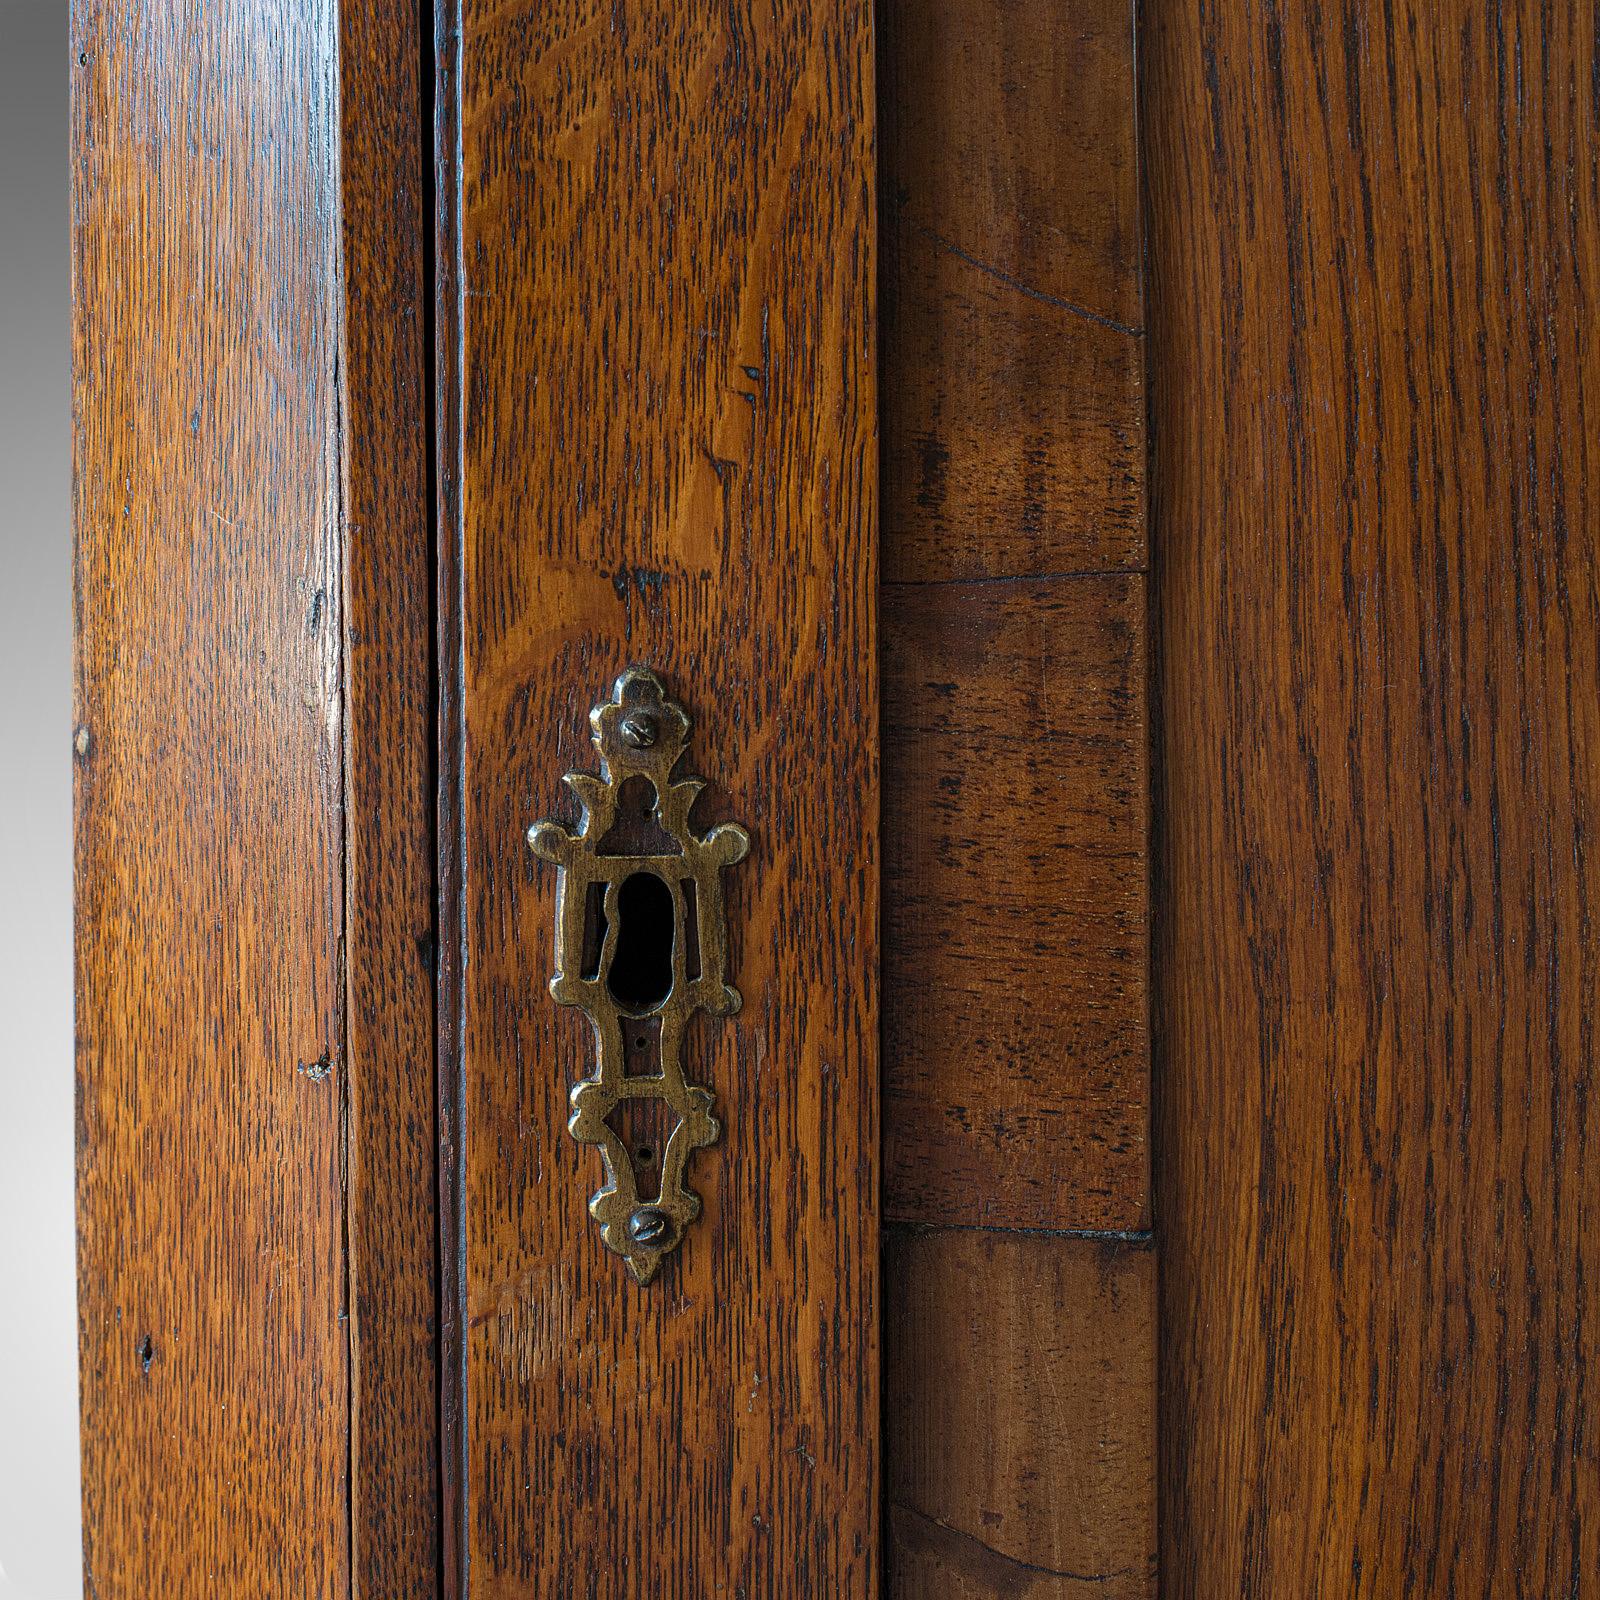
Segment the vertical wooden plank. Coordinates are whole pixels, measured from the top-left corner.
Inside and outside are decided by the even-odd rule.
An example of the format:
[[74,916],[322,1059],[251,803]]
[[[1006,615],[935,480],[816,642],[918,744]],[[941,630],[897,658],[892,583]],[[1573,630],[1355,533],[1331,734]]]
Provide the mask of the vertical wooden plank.
[[884,0],[880,7],[885,232],[884,387],[884,573],[891,582],[1143,570],[1145,555],[1142,299],[1132,11],[1125,0]]
[[86,1591],[102,1600],[228,1595],[333,1597],[349,1590],[341,1012],[341,579],[338,529],[336,13],[330,4],[119,5],[77,0],[73,16],[74,511],[76,534],[78,1197]]
[[[462,1411],[460,1584],[473,1598],[871,1595],[877,1566],[877,775],[873,83],[868,7],[852,0],[725,8],[464,2],[442,32],[459,38],[459,120],[445,118],[441,150],[456,228],[445,263],[451,284],[441,363],[461,362],[440,463],[455,564],[443,627],[460,723],[445,730],[456,837],[442,843],[461,880],[460,1017],[445,1024],[459,1073]],[[738,1017],[695,1024],[691,1074],[714,1088],[723,1137],[695,1162],[704,1216],[643,1289],[602,1246],[585,1207],[600,1161],[566,1134],[569,1086],[589,1073],[590,1028],[549,999],[555,882],[523,840],[536,817],[574,815],[561,774],[595,767],[586,715],[630,661],[652,665],[695,716],[692,767],[711,781],[700,816],[748,825],[755,849],[726,879]]]
[[1600,1569],[1600,1448],[1594,1378],[1600,1353],[1600,1191],[1595,1182],[1596,828],[1600,820],[1599,343],[1591,308],[1600,257],[1596,7],[1402,0],[1382,8],[1163,2],[1146,8],[1162,702],[1160,1201],[1164,1254],[1164,1564],[1174,1597],[1589,1594]]
[[[1149,1421],[1156,1360],[1155,1259],[1150,1242],[903,1228],[892,1233],[886,1253],[886,1299],[893,1305],[898,1357],[886,1371],[886,1477],[896,1593],[955,1600],[1096,1595],[1108,1600],[1144,1600],[1155,1593],[1155,1437]],[[928,1374],[940,1373],[941,1404],[928,1404]]]
[[886,1268],[888,1591],[907,1600],[1155,1594],[1153,1256],[1148,1234],[1147,862],[1143,343],[1133,17],[1121,0],[893,0],[880,8],[884,196],[885,1204],[894,1229]]
[[1112,0],[1075,0],[1067,16],[1044,0],[941,0],[883,8],[881,56],[885,222],[885,744],[893,803],[886,808],[886,1213],[896,1220],[1134,1231],[1147,1225],[1148,1105],[1143,370],[1132,15]]
[[885,920],[885,1207],[890,1220],[973,1226],[1137,1230],[1146,1223],[1148,1102],[1144,584],[1138,575],[1110,574],[1092,579],[886,585],[884,600]]
[[438,1592],[434,1014],[432,555],[428,475],[426,215],[418,7],[411,0],[340,0],[343,453],[346,713],[346,1019],[351,1377],[350,1513],[353,1593],[420,1600]]

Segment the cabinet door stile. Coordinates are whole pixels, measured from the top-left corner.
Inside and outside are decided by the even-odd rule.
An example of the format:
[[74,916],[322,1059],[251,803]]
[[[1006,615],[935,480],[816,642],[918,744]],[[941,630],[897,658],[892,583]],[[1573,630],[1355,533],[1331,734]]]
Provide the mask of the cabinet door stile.
[[[743,8],[463,4],[441,140],[442,373],[441,491],[455,547],[442,659],[458,769],[459,1014],[443,1024],[456,1053],[459,1288],[455,1322],[460,1538],[450,1566],[472,1600],[503,1596],[870,1595],[877,1565],[877,785],[874,93],[869,8],[858,0]],[[603,1178],[597,1149],[568,1135],[569,1090],[594,1071],[595,1030],[552,1000],[557,870],[527,848],[529,825],[579,819],[563,773],[599,771],[588,715],[631,665],[650,668],[694,720],[681,771],[705,778],[694,831],[737,822],[750,831],[750,856],[722,874],[735,1016],[692,1015],[682,1054],[693,1081],[711,1088],[720,1135],[692,1158],[702,1211],[645,1285],[602,1241],[587,1204]]]
[[100,1598],[345,1595],[351,1584],[347,1490],[350,1390],[346,1275],[342,599],[336,15],[330,6],[131,7],[81,0],[73,8],[73,357],[79,1306],[86,1593]]

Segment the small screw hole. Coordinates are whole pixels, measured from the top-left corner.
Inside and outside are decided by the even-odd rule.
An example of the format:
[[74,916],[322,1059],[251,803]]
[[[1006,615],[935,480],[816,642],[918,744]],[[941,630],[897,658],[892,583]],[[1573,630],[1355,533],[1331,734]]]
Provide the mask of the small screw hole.
[[637,1159],[642,1162],[649,1163],[654,1161],[655,1157],[655,1153],[652,1147],[648,1146],[640,1146],[637,1152]]

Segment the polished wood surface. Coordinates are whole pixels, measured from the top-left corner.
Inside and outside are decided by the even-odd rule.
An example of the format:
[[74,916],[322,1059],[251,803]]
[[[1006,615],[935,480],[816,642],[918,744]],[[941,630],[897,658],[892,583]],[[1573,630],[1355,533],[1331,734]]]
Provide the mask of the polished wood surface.
[[[872,45],[866,5],[844,0],[733,13],[677,6],[512,8],[467,0],[442,31],[450,49],[440,143],[445,286],[441,327],[446,809],[442,881],[459,889],[444,990],[461,1008],[445,1022],[448,1156],[459,1164],[460,1279],[448,1404],[453,1593],[492,1597],[868,1596],[877,1590],[878,1275],[876,486]],[[599,1156],[567,1135],[568,1087],[590,1073],[591,1028],[550,998],[556,882],[523,838],[534,819],[576,817],[562,773],[596,768],[587,715],[625,664],[650,664],[695,717],[690,763],[709,780],[698,820],[738,820],[754,838],[750,859],[725,874],[737,1018],[696,1020],[687,1066],[714,1094],[724,1133],[692,1169],[705,1211],[647,1287],[601,1244],[585,1204],[601,1178]]]
[[426,1600],[438,1592],[435,1152],[434,989],[432,550],[428,471],[426,203],[418,15],[410,0],[342,0],[340,39],[340,160],[343,268],[342,416],[346,769],[344,818],[347,1102],[346,1177],[351,1361],[350,1486],[352,1593],[367,1600]]
[[1591,301],[1600,265],[1594,8],[1404,0],[1387,8],[1232,7],[1167,0],[1144,9],[1161,669],[1158,1207],[1164,1257],[1164,1583],[1175,1598],[1592,1595],[1600,1568],[1600,1442],[1593,1389],[1600,1344],[1600,1191],[1595,1182],[1596,823],[1600,821],[1600,596],[1597,592],[1600,360]]
[[103,1599],[335,1596],[350,1590],[344,1168],[341,588],[339,520],[336,55],[332,10],[288,4],[138,9],[78,0],[72,15],[76,818],[79,1294],[86,1594]]
[[885,1214],[891,1221],[885,1284],[887,1591],[898,1600],[1042,1600],[1155,1594],[1154,1259],[1148,1228],[1147,848],[1142,301],[1132,11],[1097,0],[892,0],[878,9],[883,212]]
[[[895,1595],[960,1600],[1068,1600],[1091,1593],[1112,1600],[1141,1600],[1155,1593],[1155,1441],[1153,1395],[1156,1362],[1155,1259],[1149,1241],[1006,1235],[981,1230],[895,1230],[886,1249],[885,1290],[900,1345],[886,1375],[887,1526]],[[923,1374],[941,1374],[935,1404]]]
[[886,1210],[889,1219],[1013,1227],[1139,1228],[1145,1220],[1149,1064],[1146,1031],[1146,868],[1145,587],[1138,574],[1072,580],[894,585],[885,589],[885,1033],[889,1071],[884,1115]]
[[1132,13],[1124,0],[883,0],[878,9],[884,176],[883,441],[885,577],[908,581],[1143,569],[1145,547],[1142,301]]
[[[885,219],[883,372],[885,755],[885,1214],[898,1220],[1124,1230],[1146,1226],[1148,1085],[1142,339],[1132,20],[1125,6],[1075,2],[1066,20],[1045,0],[943,0],[883,8],[879,49]],[[1010,463],[1031,463],[1028,494],[1001,492]],[[1118,352],[1114,377],[1097,365],[1108,337]],[[934,480],[911,471],[913,458],[944,463]]]

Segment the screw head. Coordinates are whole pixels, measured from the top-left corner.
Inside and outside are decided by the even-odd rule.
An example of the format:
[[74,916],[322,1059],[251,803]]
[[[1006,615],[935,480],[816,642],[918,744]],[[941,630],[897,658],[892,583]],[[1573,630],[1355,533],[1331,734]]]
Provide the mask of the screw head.
[[663,1249],[672,1241],[674,1233],[673,1223],[666,1213],[655,1207],[643,1207],[631,1213],[627,1225],[628,1238],[634,1243],[648,1249]]
[[644,712],[634,711],[625,715],[620,724],[620,730],[623,741],[633,748],[641,750],[650,748],[656,743],[659,733],[656,717]]

